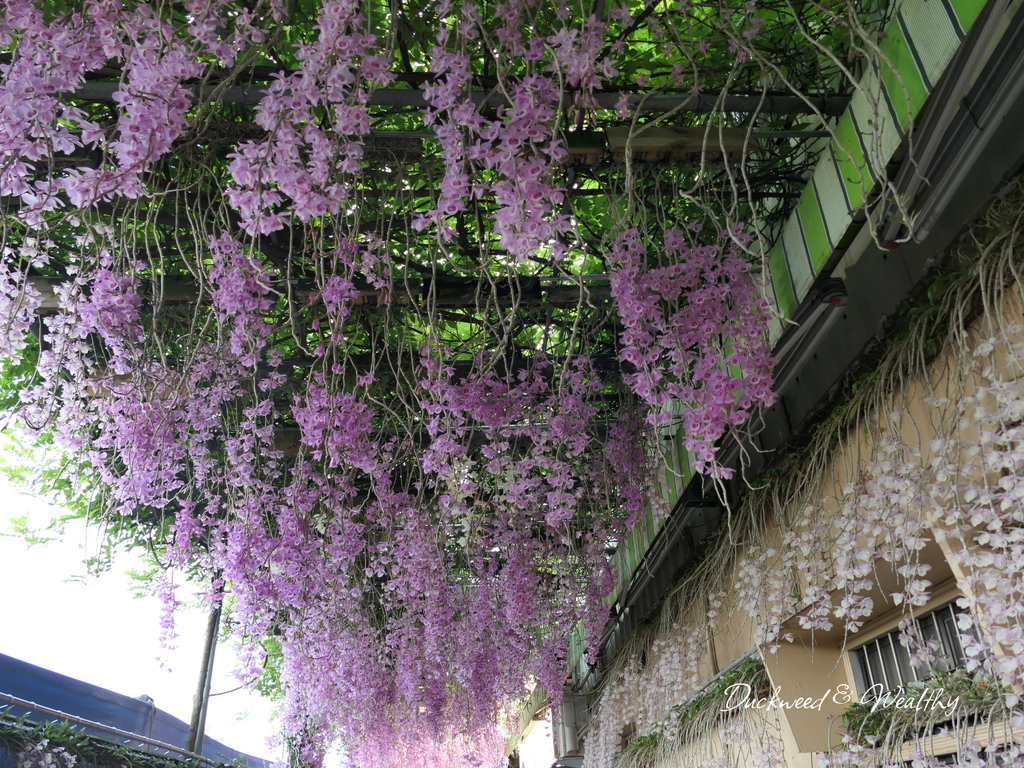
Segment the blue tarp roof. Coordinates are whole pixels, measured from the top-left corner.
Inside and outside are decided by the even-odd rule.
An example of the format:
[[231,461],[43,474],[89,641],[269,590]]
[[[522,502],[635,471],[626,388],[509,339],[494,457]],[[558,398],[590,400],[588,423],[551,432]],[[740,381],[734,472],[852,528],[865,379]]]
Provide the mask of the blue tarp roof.
[[[152,703],[130,697],[0,654],[0,692],[77,717],[89,720],[184,749],[188,731],[188,724],[157,708]],[[217,763],[231,763],[237,760],[245,761],[251,768],[269,768],[269,761],[236,751],[210,738],[205,738],[202,752],[205,757]],[[9,714],[37,722],[58,719],[22,708],[12,707]],[[85,733],[122,744],[127,741],[105,732],[84,728]],[[163,752],[157,748],[138,743],[128,742],[130,746],[153,752]]]

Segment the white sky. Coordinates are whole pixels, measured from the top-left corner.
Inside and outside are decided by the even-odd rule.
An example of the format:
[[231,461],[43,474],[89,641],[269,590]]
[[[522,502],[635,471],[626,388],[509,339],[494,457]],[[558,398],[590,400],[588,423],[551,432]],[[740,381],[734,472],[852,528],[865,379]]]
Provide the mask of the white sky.
[[[19,538],[10,536],[11,520],[28,515],[31,528],[41,528],[58,513],[43,500],[26,497],[0,476],[0,607],[6,627],[0,634],[0,653],[130,696],[149,694],[157,707],[188,723],[198,678],[207,617],[202,608],[184,608],[178,613],[176,648],[168,652],[159,642],[161,605],[158,597],[134,598],[127,572],[146,567],[135,553],[120,553],[111,572],[85,579],[84,559],[96,552],[94,536],[87,537],[84,525],[69,528],[63,540],[29,547]],[[260,757],[277,757],[266,741],[275,731],[272,703],[243,691],[211,697],[205,734],[231,748]],[[212,693],[236,689],[240,684],[232,674],[235,659],[231,647],[220,644],[216,652]]]
[[554,744],[552,730],[552,716],[550,708],[542,721],[534,721],[529,727],[525,736],[519,745],[520,761],[521,768],[549,768],[555,762]]

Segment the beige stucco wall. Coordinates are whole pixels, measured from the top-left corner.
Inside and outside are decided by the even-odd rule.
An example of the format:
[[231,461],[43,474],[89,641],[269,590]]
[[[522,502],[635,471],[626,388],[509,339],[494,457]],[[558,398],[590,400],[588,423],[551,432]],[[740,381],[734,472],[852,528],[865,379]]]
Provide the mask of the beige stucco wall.
[[[950,562],[950,555],[962,547],[981,547],[974,536],[950,535],[950,520],[925,495],[900,498],[906,488],[894,490],[893,505],[915,514],[922,546],[894,563],[878,559],[870,576],[872,610],[853,631],[840,620],[827,630],[801,629],[800,619],[815,588],[831,594],[836,605],[844,592],[836,589],[833,548],[852,522],[841,506],[872,461],[875,471],[903,460],[929,467],[935,440],[978,441],[982,427],[970,418],[977,386],[989,376],[1012,382],[1021,376],[1024,333],[1020,282],[992,282],[981,316],[933,361],[905,355],[905,365],[882,369],[877,380],[865,383],[880,393],[876,401],[865,400],[858,419],[834,427],[837,436],[828,455],[811,454],[804,465],[788,468],[802,479],[787,479],[794,486],[806,480],[803,493],[778,492],[775,503],[763,493],[754,511],[735,510],[729,536],[734,540],[713,556],[719,561],[706,566],[701,585],[685,584],[669,600],[659,626],[622,652],[595,704],[585,746],[586,768],[604,768],[615,742],[625,732],[650,733],[675,705],[689,701],[704,682],[755,647],[783,700],[824,697],[821,708],[779,710],[722,719],[722,728],[755,721],[786,766],[816,766],[816,753],[837,745],[842,737],[842,714],[847,705],[837,691],[855,690],[848,649],[893,629],[907,611],[890,596],[906,589],[907,581],[896,569],[909,561],[928,567],[929,594],[913,612],[918,616],[972,589],[970,573]],[[661,750],[652,766],[725,765],[758,765],[765,755],[743,754],[723,744],[721,732],[710,728],[702,740]],[[785,557],[797,533],[814,528],[819,523],[813,545],[821,550],[814,573],[793,569]],[[744,566],[755,562],[762,572],[784,576],[791,593],[766,588],[761,595],[762,605],[751,605],[748,597],[757,569]],[[756,614],[782,611],[779,638],[766,636]],[[846,546],[870,548],[869,541],[847,537]],[[995,654],[1008,651],[993,644]]]

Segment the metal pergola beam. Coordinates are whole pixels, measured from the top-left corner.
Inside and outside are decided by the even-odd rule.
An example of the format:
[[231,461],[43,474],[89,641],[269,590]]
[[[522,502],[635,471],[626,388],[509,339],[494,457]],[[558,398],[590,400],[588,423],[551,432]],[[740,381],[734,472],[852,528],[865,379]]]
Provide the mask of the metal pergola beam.
[[[626,93],[624,105],[631,110],[660,113],[672,111],[705,113],[718,112],[776,114],[822,114],[830,117],[841,114],[850,100],[848,96],[742,95],[714,93],[649,95]],[[256,105],[262,100],[265,88],[257,86],[201,87],[196,86],[189,89],[202,101]],[[422,91],[410,89],[381,88],[370,93],[368,103],[372,106],[425,108],[429,105]],[[118,81],[91,81],[68,95],[72,99],[97,102],[112,102],[114,94],[125,85]],[[508,104],[503,96],[495,91],[475,90],[468,95],[475,104],[496,107]],[[618,91],[594,93],[591,98],[599,109],[617,109],[623,94]],[[563,106],[568,106],[575,96],[567,91],[563,96]]]
[[[493,306],[531,308],[543,306],[573,308],[583,303],[603,302],[611,299],[611,288],[607,285],[594,285],[594,281],[606,281],[608,276],[595,276],[567,277],[559,281],[549,278],[523,275],[510,282],[505,280],[490,284],[466,278],[431,279],[397,278],[395,286],[387,290],[364,285],[357,288],[358,294],[353,300],[356,305],[389,305],[408,306],[428,301],[435,308],[484,308]],[[164,276],[154,284],[148,281],[144,282],[142,295],[168,303],[190,302],[210,299],[210,291],[191,277]],[[62,307],[54,288],[68,279],[32,276],[27,281],[44,298],[35,311],[42,313],[57,311]],[[291,293],[310,303],[319,296],[320,290],[315,283],[304,281],[291,281]],[[278,293],[288,292],[289,286],[285,281],[274,281],[271,286]]]

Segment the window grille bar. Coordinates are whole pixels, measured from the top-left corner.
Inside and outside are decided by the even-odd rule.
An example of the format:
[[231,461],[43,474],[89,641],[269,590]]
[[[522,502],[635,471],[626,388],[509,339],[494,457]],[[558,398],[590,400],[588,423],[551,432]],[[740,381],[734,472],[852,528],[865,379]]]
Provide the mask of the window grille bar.
[[878,665],[882,675],[885,690],[891,690],[892,688],[888,679],[887,673],[885,669],[885,665],[882,659],[882,651],[880,642],[876,639],[874,642],[878,661]]
[[954,645],[954,665],[958,668],[962,666],[966,663],[966,655],[964,651],[964,639],[965,635],[971,635],[972,639],[977,639],[973,631],[967,631],[961,632],[958,621],[958,616],[965,611],[951,603],[948,607],[949,614],[950,630],[956,641]]
[[906,682],[905,677],[905,672],[902,668],[893,643],[893,633],[891,632],[885,635],[889,642],[889,648],[893,661],[893,667],[899,678],[898,683],[898,687],[904,686]]
[[857,651],[866,680],[868,689],[876,684],[867,651],[868,643],[863,646]]

